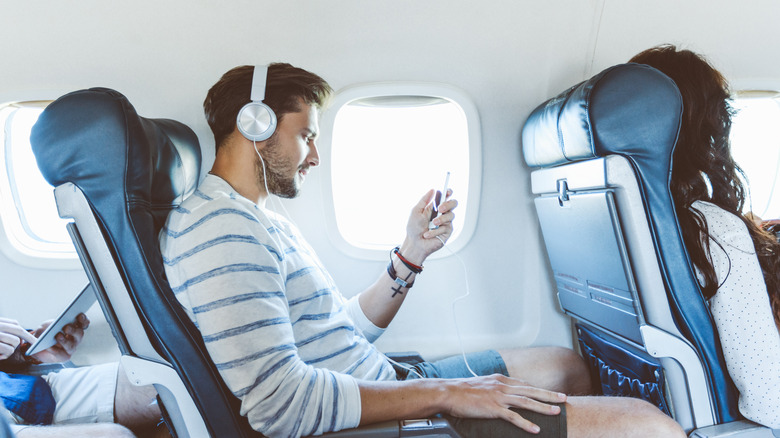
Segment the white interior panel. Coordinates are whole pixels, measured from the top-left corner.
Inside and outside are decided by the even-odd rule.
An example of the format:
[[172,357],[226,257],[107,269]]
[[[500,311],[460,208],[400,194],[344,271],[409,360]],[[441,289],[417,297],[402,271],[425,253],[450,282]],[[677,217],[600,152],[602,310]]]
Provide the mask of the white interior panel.
[[[780,4],[769,0],[741,3],[728,1],[562,0],[549,1],[515,0],[472,2],[461,0],[288,1],[252,0],[223,2],[159,1],[146,0],[129,2],[39,0],[35,2],[5,2],[0,17],[0,102],[56,97],[68,91],[95,86],[111,87],[126,94],[142,116],[172,118],[190,125],[201,139],[205,173],[214,157],[213,139],[201,111],[206,90],[227,70],[237,65],[285,61],[322,75],[336,90],[355,84],[386,81],[427,81],[453,85],[471,97],[480,114],[482,138],[482,190],[475,234],[458,254],[466,268],[453,255],[430,261],[396,320],[379,344],[385,350],[418,350],[432,358],[460,351],[451,305],[457,297],[470,293],[454,306],[465,351],[519,345],[572,345],[568,320],[557,310],[550,271],[532,203],[529,170],[523,163],[519,145],[520,129],[527,115],[537,104],[610,65],[623,62],[638,51],[666,41],[703,52],[731,79],[780,77],[780,57],[773,56],[780,29],[774,23]],[[14,316],[31,326],[54,315],[83,285],[85,277],[80,271],[36,270],[19,266],[0,254],[0,278],[4,278],[0,314]],[[300,198],[284,203],[348,297],[381,276],[386,262],[354,259],[337,250],[329,240],[320,214],[330,203],[318,188],[322,173],[314,169]]]

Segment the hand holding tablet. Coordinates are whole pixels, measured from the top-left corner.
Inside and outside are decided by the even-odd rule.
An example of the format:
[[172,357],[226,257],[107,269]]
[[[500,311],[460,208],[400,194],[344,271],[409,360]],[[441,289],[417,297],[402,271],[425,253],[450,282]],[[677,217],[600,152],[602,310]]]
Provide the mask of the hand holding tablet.
[[[89,321],[83,314],[79,319],[79,315],[84,313],[96,302],[96,297],[90,285],[87,285],[64,310],[57,319],[47,326],[43,326],[34,333],[37,337],[37,341],[30,346],[24,354],[28,356],[46,352],[46,357],[36,357],[45,362],[54,362],[68,360],[83,336],[83,330],[89,325]],[[58,344],[57,334],[65,330],[64,335]]]

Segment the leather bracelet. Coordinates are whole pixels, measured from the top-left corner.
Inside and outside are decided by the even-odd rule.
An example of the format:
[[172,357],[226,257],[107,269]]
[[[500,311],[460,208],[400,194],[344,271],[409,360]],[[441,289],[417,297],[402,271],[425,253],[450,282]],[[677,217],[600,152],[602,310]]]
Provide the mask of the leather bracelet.
[[401,287],[410,288],[414,285],[414,279],[410,282],[405,281],[405,280],[398,277],[391,260],[387,267],[388,274],[393,281]]
[[412,263],[407,260],[401,255],[400,251],[400,247],[397,246],[392,250],[391,257],[394,253],[398,258],[408,269],[416,274],[420,274],[423,270],[423,266],[419,266]]

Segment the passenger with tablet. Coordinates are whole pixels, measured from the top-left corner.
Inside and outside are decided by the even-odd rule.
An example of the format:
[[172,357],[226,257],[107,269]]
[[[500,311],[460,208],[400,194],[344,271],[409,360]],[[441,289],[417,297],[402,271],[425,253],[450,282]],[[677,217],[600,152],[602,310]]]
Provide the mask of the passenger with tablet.
[[[18,438],[48,437],[69,435],[83,437],[134,437],[132,430],[144,436],[157,436],[156,425],[160,423],[161,413],[155,401],[156,392],[152,386],[138,387],[131,384],[117,362],[84,367],[48,366],[68,361],[79,345],[91,321],[81,312],[72,319],[61,323],[62,329],[51,334],[54,344],[29,356],[24,354],[54,322],[46,321],[37,329],[28,331],[13,319],[0,317],[0,406],[5,405],[7,416],[12,429]],[[75,305],[81,296],[87,294],[95,297],[88,286],[71,304]],[[169,436],[167,430],[162,430],[159,436]],[[35,370],[43,370],[40,376]]]

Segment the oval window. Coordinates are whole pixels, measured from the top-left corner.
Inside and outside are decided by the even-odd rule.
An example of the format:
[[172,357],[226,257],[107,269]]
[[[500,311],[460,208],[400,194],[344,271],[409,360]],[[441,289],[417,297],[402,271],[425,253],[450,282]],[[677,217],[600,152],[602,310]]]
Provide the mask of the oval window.
[[4,239],[0,239],[0,247],[7,256],[18,263],[29,266],[38,267],[73,269],[80,268],[77,255],[65,226],[67,221],[59,217],[53,194],[53,187],[46,182],[38,168],[29,141],[31,129],[45,107],[51,101],[30,101],[9,103],[0,105],[0,124],[3,128],[0,140],[3,149],[0,155],[0,166],[3,174],[0,178],[0,221],[2,225]]
[[386,251],[402,242],[405,235],[405,225],[412,206],[430,188],[443,190],[447,173],[450,173],[448,186],[459,201],[454,232],[447,245],[453,251],[463,247],[474,231],[481,178],[481,152],[479,122],[475,107],[460,91],[447,86],[427,84],[375,84],[350,88],[336,95],[333,105],[323,118],[324,131],[330,135],[323,143],[323,152],[327,153],[326,197],[332,193],[333,209],[330,228],[337,246],[346,252],[366,258],[386,257]]

